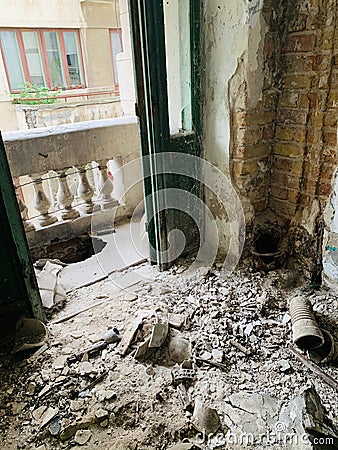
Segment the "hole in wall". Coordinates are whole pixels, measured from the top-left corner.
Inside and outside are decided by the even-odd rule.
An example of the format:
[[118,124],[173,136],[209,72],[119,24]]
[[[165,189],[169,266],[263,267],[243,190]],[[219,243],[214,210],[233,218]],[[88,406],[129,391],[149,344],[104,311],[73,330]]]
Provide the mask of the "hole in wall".
[[74,238],[60,242],[55,242],[41,248],[31,249],[31,253],[33,261],[43,258],[54,259],[59,259],[61,262],[69,264],[83,261],[89,258],[93,255],[101,252],[107,244],[101,238],[92,237],[88,234],[84,234]]
[[272,270],[281,266],[283,253],[281,250],[281,238],[279,234],[271,231],[260,230],[257,231],[253,241],[252,251],[252,255],[254,256],[256,264],[260,268],[266,270]]

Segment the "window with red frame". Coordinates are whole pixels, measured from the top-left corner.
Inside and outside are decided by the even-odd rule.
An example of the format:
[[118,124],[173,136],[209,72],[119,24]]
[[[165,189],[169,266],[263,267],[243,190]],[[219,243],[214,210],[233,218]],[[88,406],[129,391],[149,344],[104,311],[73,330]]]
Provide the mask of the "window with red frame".
[[117,63],[116,59],[117,55],[123,51],[122,44],[122,30],[120,29],[111,29],[110,32],[111,45],[112,55],[113,66],[114,82],[117,88],[119,83],[118,80]]
[[22,30],[14,29],[2,29],[0,32],[0,43],[9,85],[11,91],[20,91],[26,82],[51,89],[60,88],[64,88],[84,86],[84,81],[79,36],[77,30],[54,30],[42,29],[36,30],[26,29]]

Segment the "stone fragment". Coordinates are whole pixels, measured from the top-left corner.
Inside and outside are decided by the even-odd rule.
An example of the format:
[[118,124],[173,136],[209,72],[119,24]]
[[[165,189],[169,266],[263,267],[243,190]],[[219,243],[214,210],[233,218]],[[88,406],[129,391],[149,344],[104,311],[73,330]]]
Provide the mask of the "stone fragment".
[[72,338],[77,339],[81,338],[83,335],[83,331],[81,330],[75,330],[70,333],[70,334]]
[[70,410],[74,412],[80,411],[85,407],[85,403],[84,400],[71,400],[70,403]]
[[61,427],[61,420],[59,416],[57,416],[52,419],[48,427],[48,429],[50,433],[52,436],[56,436],[60,433]]
[[286,324],[290,322],[291,318],[291,316],[287,313],[285,313],[282,320],[283,324]]
[[157,348],[162,346],[166,339],[168,334],[168,330],[169,328],[168,323],[156,323],[153,327],[150,339],[149,346],[151,348]]
[[107,427],[109,422],[108,419],[105,419],[101,421],[100,420],[99,425],[100,427],[105,428]]
[[216,361],[221,363],[223,362],[223,358],[224,356],[223,351],[217,349],[213,349],[212,352],[212,358]]
[[210,352],[204,351],[201,356],[201,358],[207,360],[211,360],[212,358],[212,354]]
[[278,364],[281,372],[285,372],[289,370],[291,367],[291,366],[288,360],[282,359],[281,359]]
[[117,396],[115,391],[111,390],[104,390],[100,391],[97,391],[96,394],[95,393],[97,399],[101,402],[106,401],[110,401],[116,398]]
[[217,432],[221,425],[220,418],[216,410],[212,408],[206,406],[198,399],[196,399],[195,404],[192,420],[192,424],[197,431],[206,433],[206,435],[212,434]]
[[36,388],[36,383],[32,382],[29,382],[27,386],[26,393],[27,395],[32,396],[34,395]]
[[77,430],[74,438],[75,442],[79,445],[85,445],[89,440],[92,434],[90,430]]
[[100,422],[108,417],[108,411],[103,409],[102,407],[95,412],[95,417],[97,418],[98,422]]
[[22,414],[21,413],[26,406],[28,404],[24,402],[14,402],[12,405],[12,412],[15,416],[16,415]]
[[58,413],[58,409],[52,408],[53,407],[48,407],[47,409],[42,415],[39,421],[40,421],[40,426],[41,428],[48,424]]
[[32,412],[32,417],[33,415],[34,420],[39,421],[46,410],[48,408],[45,406],[41,406]]
[[134,356],[137,359],[145,356],[149,348],[150,338],[151,340],[150,335],[146,340],[139,345]]
[[128,329],[124,334],[121,341],[120,346],[120,353],[124,356],[127,352],[134,339],[135,336],[142,323],[144,318],[148,317],[151,313],[148,311],[143,311],[138,314],[138,315],[130,325]]
[[44,387],[39,393],[38,396],[39,398],[45,395],[51,388],[51,387],[49,384],[45,386]]
[[124,293],[123,300],[125,301],[132,302],[138,299],[138,295],[131,293],[126,293],[125,295]]
[[68,419],[62,424],[62,430],[60,434],[60,438],[62,442],[63,441],[67,440],[73,436],[78,430],[83,430],[87,428],[93,424],[96,423],[96,417],[91,413],[87,413],[89,414],[84,415],[76,422],[70,423]]
[[78,370],[80,374],[88,374],[93,373],[93,367],[91,363],[87,361],[81,361],[78,366]]
[[180,336],[174,336],[170,339],[168,348],[169,354],[172,360],[178,363],[182,363],[183,361],[191,358],[191,347],[190,342],[186,339]]
[[168,319],[169,325],[174,328],[181,328],[184,323],[185,319],[185,315],[170,313]]
[[64,367],[66,363],[67,357],[68,356],[63,355],[59,355],[54,361],[52,365],[55,370],[63,370]]

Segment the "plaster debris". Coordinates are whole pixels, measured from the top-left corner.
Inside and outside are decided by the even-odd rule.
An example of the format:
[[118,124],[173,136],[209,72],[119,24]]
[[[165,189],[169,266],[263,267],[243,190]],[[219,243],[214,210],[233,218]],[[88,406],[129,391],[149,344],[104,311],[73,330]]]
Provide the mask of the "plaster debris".
[[88,442],[91,437],[92,434],[90,430],[78,430],[75,435],[74,440],[78,445],[84,445]]
[[[4,387],[0,395],[0,406],[2,410],[3,446],[10,448],[9,438],[15,436],[20,446],[34,449],[43,443],[46,450],[58,450],[73,445],[89,447],[124,449],[187,448],[208,450],[221,448],[238,449],[225,445],[227,434],[251,433],[255,438],[284,423],[287,430],[312,436],[311,432],[335,438],[338,411],[333,388],[305,367],[288,349],[291,337],[291,323],[283,318],[287,315],[288,299],[297,294],[293,288],[287,291],[279,286],[280,275],[284,284],[288,273],[275,271],[265,275],[244,270],[225,277],[215,269],[202,279],[193,274],[176,276],[174,267],[170,272],[158,274],[149,294],[141,294],[132,302],[125,302],[123,295],[61,323],[50,324],[49,348],[32,360],[24,359],[9,372],[0,367]],[[335,297],[328,291],[307,293],[317,313],[319,325],[337,339],[333,324],[338,320]],[[96,295],[108,294],[105,282],[70,293],[69,308],[81,302],[81,308],[94,303]],[[109,344],[102,339],[106,330],[116,336],[115,326],[122,341]],[[338,379],[337,368],[331,362],[322,367],[332,378]],[[149,342],[156,333],[156,328],[160,329],[158,347],[149,348]],[[168,320],[171,314],[185,317],[177,331],[178,322]],[[159,296],[161,283],[171,285],[170,292]],[[261,309],[262,299],[271,301],[273,308]],[[167,339],[161,332],[168,327]],[[19,424],[21,432],[19,438],[16,431]],[[292,445],[289,450],[301,450]],[[304,395],[310,388],[313,393]],[[61,315],[70,313],[67,309]]]
[[59,272],[63,269],[63,266],[58,264],[52,263],[49,261],[47,259],[40,273],[37,274],[37,280],[43,306],[48,309],[51,309],[56,303],[66,300],[66,292],[60,284],[58,280],[58,276]]
[[206,435],[213,434],[217,432],[221,425],[220,417],[215,409],[205,406],[199,399],[195,399],[195,406],[192,419],[192,423],[195,428],[200,432],[205,432]]

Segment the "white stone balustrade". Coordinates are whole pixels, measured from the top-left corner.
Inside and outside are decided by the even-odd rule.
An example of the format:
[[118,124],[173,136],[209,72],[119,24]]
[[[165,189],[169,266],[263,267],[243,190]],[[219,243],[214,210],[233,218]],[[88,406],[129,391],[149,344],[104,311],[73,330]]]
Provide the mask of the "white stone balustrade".
[[[141,186],[135,191],[125,193],[123,206],[114,197],[114,179],[109,174],[109,161],[118,158],[122,165],[139,158],[140,148],[136,116],[116,119],[109,119],[21,131],[3,133],[6,151],[13,178],[25,177],[34,193],[34,199],[22,198],[17,191],[18,202],[29,244],[32,248],[48,244],[56,239],[58,241],[66,240],[85,232],[90,232],[94,216],[95,226],[111,228],[115,225],[111,221],[128,219],[143,196]],[[125,180],[141,179],[141,168],[138,164],[137,173],[122,172]],[[27,210],[32,210],[34,205],[36,214],[27,215]],[[121,186],[116,190],[121,192]]]

